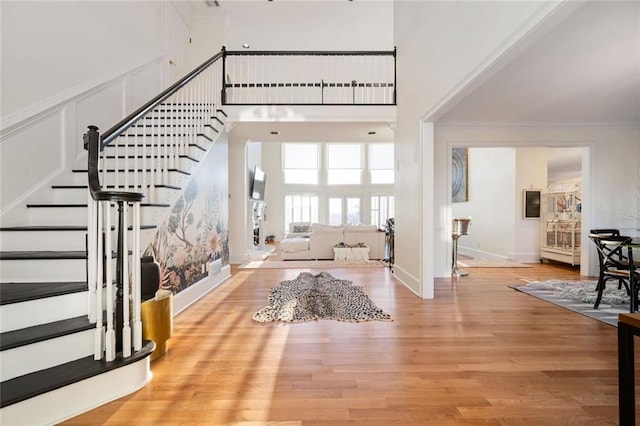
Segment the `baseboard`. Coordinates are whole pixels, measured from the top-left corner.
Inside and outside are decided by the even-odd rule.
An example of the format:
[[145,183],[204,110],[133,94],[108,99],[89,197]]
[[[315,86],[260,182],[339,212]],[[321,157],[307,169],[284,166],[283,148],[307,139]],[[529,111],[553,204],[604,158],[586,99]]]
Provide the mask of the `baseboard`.
[[394,278],[404,285],[408,289],[418,297],[422,297],[421,295],[420,286],[421,284],[417,277],[414,276],[399,266],[395,265],[393,267],[393,272]]
[[231,276],[229,265],[226,265],[221,268],[220,272],[203,279],[184,290],[174,296],[173,305],[173,315],[176,316],[225,281]]

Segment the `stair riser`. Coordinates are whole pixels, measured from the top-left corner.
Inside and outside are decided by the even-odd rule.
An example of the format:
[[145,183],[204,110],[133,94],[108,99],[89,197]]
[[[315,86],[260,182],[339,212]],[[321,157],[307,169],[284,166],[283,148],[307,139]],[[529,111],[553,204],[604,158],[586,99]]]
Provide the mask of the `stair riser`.
[[27,213],[28,225],[84,225],[86,226],[88,219],[87,217],[88,211],[86,207],[29,207]]
[[[38,200],[44,203],[56,203],[60,204],[65,203],[73,203],[75,204],[86,203],[88,198],[88,188],[83,188],[71,189],[65,188],[63,189],[54,189],[51,193],[51,197],[44,197]],[[130,190],[144,193],[146,197],[143,202],[150,203],[167,203],[167,200],[173,200],[177,199],[176,193],[180,193],[179,189],[161,187],[157,188],[139,188]],[[107,188],[111,190],[112,188]]]
[[65,282],[82,281],[86,280],[86,259],[39,260],[28,260],[2,260],[0,263],[2,282]]
[[56,250],[60,251],[71,250],[85,250],[85,241],[86,231],[2,231],[0,234],[0,251],[15,251]]
[[0,377],[2,381],[8,380],[19,376],[68,362],[91,355],[93,352],[94,337],[95,331],[92,329],[52,339],[0,352]]
[[0,305],[0,332],[5,332],[33,326],[80,316],[88,314],[88,292],[79,292],[64,295],[12,304]]
[[[134,130],[130,130],[130,134],[126,136],[121,136],[122,138],[137,139],[141,140],[144,133],[145,139],[149,139],[152,135],[154,139],[158,138],[183,139],[188,139],[193,140],[203,134],[211,138],[215,138],[218,133],[215,129],[221,127],[216,121],[207,123],[214,127],[206,126],[202,123],[195,126],[188,124],[184,127],[158,127],[158,125],[162,126],[166,123],[158,123],[158,120],[154,120],[153,123],[149,122],[144,123],[148,126],[139,125],[134,126]],[[156,127],[147,127],[152,124]],[[216,128],[216,123],[219,125]]]
[[[79,250],[86,250],[86,231],[4,231],[0,233],[0,251],[56,251]],[[150,241],[156,230],[155,228],[141,229],[141,241]],[[112,233],[113,240],[117,237],[117,233],[114,229]],[[131,236],[132,231],[128,231],[129,235]]]
[[[152,153],[151,149],[148,145],[144,151],[141,145],[137,149],[133,146],[124,147],[126,146],[108,146],[106,149],[107,156],[126,156],[130,157],[137,156],[146,156],[151,157]],[[188,156],[197,160],[201,160],[207,153],[200,148],[190,145],[179,151],[179,154]],[[159,152],[155,147],[153,153],[153,157],[164,157],[168,156],[163,147]],[[197,141],[198,146],[205,148],[209,146],[210,142],[205,139],[201,141]],[[106,160],[111,161],[111,158]],[[139,159],[140,163],[141,165],[141,159]]]

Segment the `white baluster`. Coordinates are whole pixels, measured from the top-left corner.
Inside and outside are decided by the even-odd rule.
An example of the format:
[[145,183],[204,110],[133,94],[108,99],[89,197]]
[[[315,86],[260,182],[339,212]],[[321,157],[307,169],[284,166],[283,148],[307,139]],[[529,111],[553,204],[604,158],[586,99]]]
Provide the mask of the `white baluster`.
[[88,296],[88,318],[91,323],[96,323],[96,295],[97,285],[95,279],[95,267],[96,263],[95,258],[95,230],[97,225],[96,220],[96,215],[95,202],[92,197],[90,191],[87,192],[87,221],[88,225],[87,232],[87,276]]
[[141,254],[140,249],[140,203],[134,203],[133,208],[133,230],[134,234],[133,247],[134,271],[133,276],[133,319],[132,323],[133,329],[133,348],[137,351],[142,348],[142,334],[141,311],[141,271],[140,258]]
[[105,337],[106,355],[106,362],[115,360],[115,334],[113,321],[114,305],[113,278],[112,246],[111,225],[111,206],[109,201],[103,202],[105,211],[105,225],[106,229],[105,236],[105,255],[104,255],[106,267],[106,304],[107,328]]
[[105,346],[104,335],[105,331],[103,323],[103,262],[104,256],[102,247],[104,226],[104,217],[103,210],[107,204],[106,202],[96,202],[97,215],[97,224],[96,228],[97,233],[96,244],[96,254],[95,258],[96,266],[96,283],[97,287],[96,298],[96,308],[95,312],[96,318],[96,326],[94,338],[94,360],[102,359]]
[[123,239],[122,246],[123,248],[120,254],[123,258],[122,267],[122,273],[123,279],[121,284],[122,288],[123,325],[122,334],[122,355],[124,358],[131,356],[131,339],[130,316],[130,300],[129,296],[130,292],[129,266],[128,243],[129,235],[127,219],[128,202],[123,202],[122,209],[122,219],[123,235],[119,236]]

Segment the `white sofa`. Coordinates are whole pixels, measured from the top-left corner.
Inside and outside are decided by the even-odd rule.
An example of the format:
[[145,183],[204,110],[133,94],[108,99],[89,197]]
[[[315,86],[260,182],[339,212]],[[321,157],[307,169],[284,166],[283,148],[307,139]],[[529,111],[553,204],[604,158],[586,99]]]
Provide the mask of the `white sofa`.
[[350,245],[362,243],[369,247],[369,259],[383,259],[385,249],[385,233],[377,229],[376,225],[356,225],[334,226],[305,222],[290,223],[289,231],[284,239],[279,243],[279,255],[282,260],[305,259],[334,259],[333,247],[341,242]]

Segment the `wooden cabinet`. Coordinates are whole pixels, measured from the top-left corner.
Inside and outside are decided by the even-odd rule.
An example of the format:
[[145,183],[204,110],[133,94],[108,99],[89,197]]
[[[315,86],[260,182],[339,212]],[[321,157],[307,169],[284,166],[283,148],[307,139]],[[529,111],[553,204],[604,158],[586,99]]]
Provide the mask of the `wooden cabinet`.
[[574,265],[580,265],[581,217],[582,203],[581,188],[578,183],[550,186],[543,195],[542,200],[541,249],[540,258],[541,262],[547,259],[558,261]]

